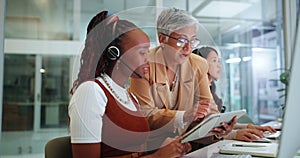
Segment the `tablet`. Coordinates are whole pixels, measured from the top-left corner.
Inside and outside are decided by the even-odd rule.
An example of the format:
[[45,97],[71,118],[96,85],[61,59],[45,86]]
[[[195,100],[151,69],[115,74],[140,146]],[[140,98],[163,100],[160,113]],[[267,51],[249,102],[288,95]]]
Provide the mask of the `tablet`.
[[214,115],[219,115],[219,118],[215,125],[215,127],[216,127],[220,126],[221,122],[225,122],[230,123],[230,122],[234,116],[238,116],[236,117],[239,118],[244,115],[246,114],[246,110],[237,110],[239,111],[234,111],[228,112],[217,114],[211,114]]
[[246,110],[236,110],[238,111],[233,111],[224,113],[214,114],[209,115],[201,122],[190,130],[185,133],[181,136],[182,140],[182,143],[195,140],[211,135],[211,134],[208,133],[215,127],[219,127],[221,122],[225,122],[230,123],[230,122],[234,116],[237,116],[238,118],[246,114]]

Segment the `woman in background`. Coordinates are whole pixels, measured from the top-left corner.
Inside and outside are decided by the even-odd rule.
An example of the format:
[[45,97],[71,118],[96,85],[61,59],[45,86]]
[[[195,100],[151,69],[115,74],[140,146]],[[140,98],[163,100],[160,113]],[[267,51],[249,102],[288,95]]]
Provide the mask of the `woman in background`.
[[[211,112],[211,113],[215,113],[224,112],[226,108],[223,105],[222,99],[220,99],[216,93],[216,86],[214,81],[220,79],[221,75],[221,67],[220,58],[217,52],[214,48],[208,46],[193,50],[193,53],[199,55],[207,60],[209,66],[208,71],[208,76],[210,84],[210,89],[216,106],[212,105],[210,106]],[[264,137],[263,133],[264,131],[268,131],[272,133],[276,132],[276,130],[269,126],[259,126],[251,124],[241,124],[237,123],[234,128],[228,135],[224,136],[225,139],[233,139],[251,142],[251,141],[256,140],[257,140]]]

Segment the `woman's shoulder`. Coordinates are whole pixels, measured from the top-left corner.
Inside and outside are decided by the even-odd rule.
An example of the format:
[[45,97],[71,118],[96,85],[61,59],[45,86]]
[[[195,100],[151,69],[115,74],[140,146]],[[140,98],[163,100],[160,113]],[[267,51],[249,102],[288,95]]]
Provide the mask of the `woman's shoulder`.
[[[79,85],[76,91],[80,89],[81,91],[84,90],[90,91],[92,89],[90,88],[95,89],[101,89],[101,88],[97,83],[95,80],[88,80],[86,81],[85,81]],[[96,80],[100,81],[97,79],[96,79]]]
[[104,90],[100,87],[99,82],[101,85],[101,82],[97,79],[95,79],[99,81],[98,83],[94,80],[89,80],[84,82],[79,85],[77,89],[76,89],[74,94],[73,97],[75,96],[79,97],[77,96],[99,96],[99,95],[103,97],[104,95],[105,97]]
[[149,50],[149,54],[148,54],[150,59],[154,59],[156,57],[161,57],[162,55],[162,48],[161,50],[162,47],[161,46],[157,46],[157,47],[152,48]]
[[195,67],[206,68],[204,69],[208,68],[208,64],[206,59],[198,55],[192,53],[190,56],[189,60],[192,66],[194,67],[197,66]]
[[94,107],[100,108],[99,107],[103,110],[100,111],[104,111],[106,105],[107,99],[107,98],[103,90],[95,81],[91,80],[90,81],[86,81],[80,84],[78,88],[77,88],[70,101],[70,105],[69,106],[70,108],[74,106],[83,108],[82,107],[86,108],[87,106],[91,107],[95,106]]
[[197,62],[203,63],[207,63],[207,60],[204,58],[200,56],[193,53],[190,55],[190,59],[193,61],[199,63]]

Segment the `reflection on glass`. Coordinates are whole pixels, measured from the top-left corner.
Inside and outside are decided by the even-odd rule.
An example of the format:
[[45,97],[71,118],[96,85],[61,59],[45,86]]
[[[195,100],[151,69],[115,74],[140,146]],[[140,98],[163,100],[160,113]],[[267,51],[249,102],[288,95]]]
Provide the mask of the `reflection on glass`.
[[62,57],[45,56],[42,60],[42,83],[41,106],[42,104],[41,111],[41,128],[48,128],[67,127],[67,118],[68,120],[67,113],[67,109],[69,98],[69,66],[70,62],[69,61],[69,57]]
[[54,0],[10,0],[6,2],[6,6],[5,31],[5,38],[31,39],[54,40],[68,40],[72,39],[72,35],[71,31],[73,28],[73,0],[64,0],[60,1]]
[[5,55],[4,70],[4,78],[3,101],[3,110],[2,131],[14,131],[33,130],[33,111],[34,101],[35,67],[35,55]]

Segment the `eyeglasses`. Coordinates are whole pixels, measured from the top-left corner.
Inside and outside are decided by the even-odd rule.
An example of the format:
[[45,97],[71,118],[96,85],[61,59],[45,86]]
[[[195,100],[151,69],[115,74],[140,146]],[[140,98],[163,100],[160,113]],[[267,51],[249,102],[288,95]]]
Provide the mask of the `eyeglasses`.
[[173,39],[177,40],[176,46],[177,44],[177,46],[182,48],[186,46],[186,44],[190,43],[191,48],[193,49],[200,45],[201,41],[198,39],[197,38],[192,40],[188,40],[184,38],[176,38],[166,34],[162,33],[161,34],[163,35]]

